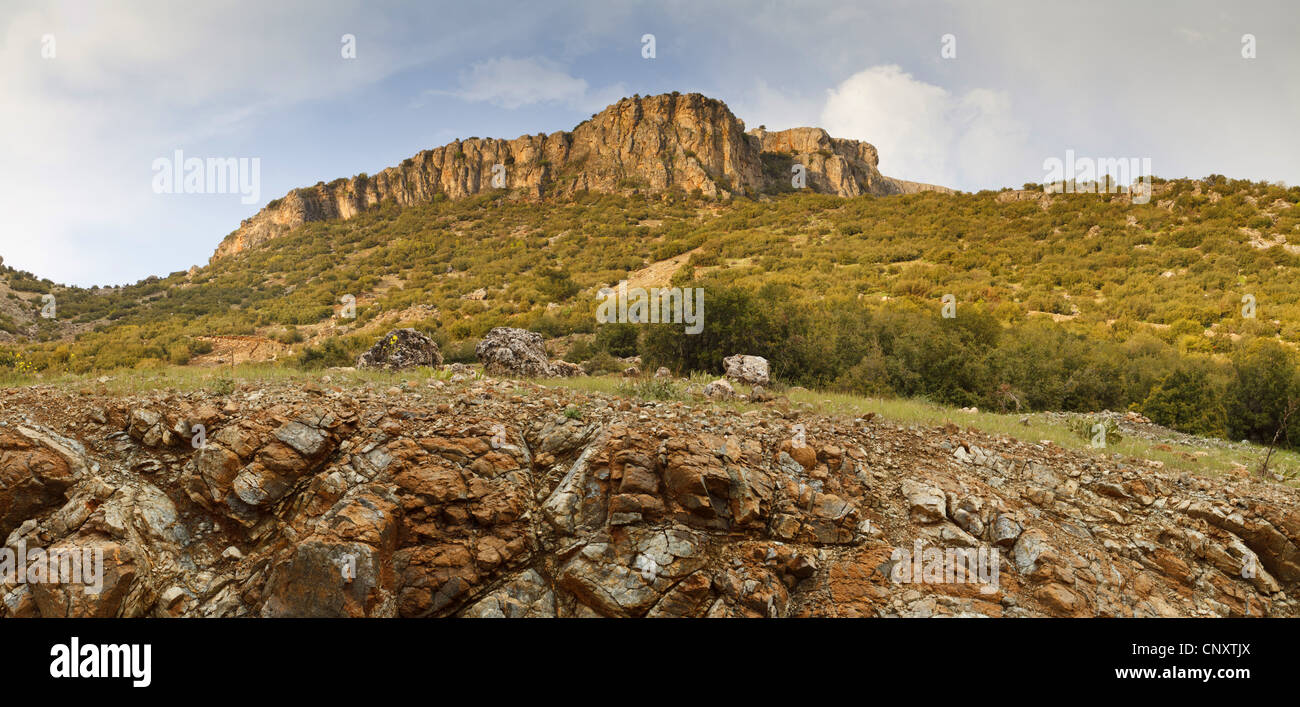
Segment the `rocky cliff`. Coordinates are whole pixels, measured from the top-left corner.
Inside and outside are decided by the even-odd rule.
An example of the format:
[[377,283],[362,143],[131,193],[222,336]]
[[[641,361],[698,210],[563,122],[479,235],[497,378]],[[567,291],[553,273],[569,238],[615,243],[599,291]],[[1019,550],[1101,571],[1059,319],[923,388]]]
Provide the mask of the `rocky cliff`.
[[[1300,571],[1300,515],[1295,488],[1243,479],[1172,473],[1146,462],[946,427],[906,427],[875,419],[830,418],[804,413],[780,399],[745,410],[700,403],[640,401],[501,380],[427,380],[386,390],[333,373],[335,379],[236,385],[226,394],[165,391],[127,395],[45,386],[0,390],[0,536],[9,551],[99,550],[104,558],[101,591],[91,594],[75,583],[0,580],[0,616],[528,616],[532,617],[747,616],[1296,616]],[[945,565],[960,550],[999,564],[965,575]]]
[[271,203],[224,239],[213,256],[213,261],[263,243],[305,222],[350,217],[386,199],[401,205],[429,203],[440,194],[454,200],[496,189],[520,198],[563,197],[583,190],[608,193],[659,192],[674,188],[715,197],[789,189],[793,163],[804,164],[807,189],[844,196],[883,195],[942,188],[891,179],[879,173],[877,150],[867,143],[832,138],[818,128],[798,128],[774,133],[760,129],[746,133],[744,124],[720,101],[697,94],[668,94],[623,99],[569,131],[518,137],[513,140],[470,138],[420,153],[375,175],[364,175],[294,190]]

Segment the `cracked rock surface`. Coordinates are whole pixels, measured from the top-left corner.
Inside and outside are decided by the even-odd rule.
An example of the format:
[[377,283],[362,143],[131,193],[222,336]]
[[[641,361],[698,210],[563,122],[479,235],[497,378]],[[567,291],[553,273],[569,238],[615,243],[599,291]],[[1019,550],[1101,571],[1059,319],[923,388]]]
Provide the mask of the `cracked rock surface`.
[[[47,386],[0,390],[0,539],[10,548],[91,548],[104,553],[103,591],[93,595],[72,584],[0,581],[0,616],[502,617],[1071,616],[1295,616],[1300,569],[1300,519],[1295,488],[1259,482],[1175,474],[1143,464],[949,427],[906,427],[883,421],[800,414],[770,403],[732,409],[701,403],[649,402],[494,379],[385,388],[375,384],[335,385],[322,382],[243,383],[228,394],[160,391],[124,396]],[[1000,559],[997,583],[897,581],[898,551],[982,550]]]

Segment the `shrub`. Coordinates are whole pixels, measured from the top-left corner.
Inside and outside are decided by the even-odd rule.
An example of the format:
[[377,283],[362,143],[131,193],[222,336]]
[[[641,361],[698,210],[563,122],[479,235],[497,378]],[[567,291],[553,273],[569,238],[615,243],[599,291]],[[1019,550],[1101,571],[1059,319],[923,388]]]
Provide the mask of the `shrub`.
[[616,357],[629,357],[637,355],[639,334],[638,325],[627,323],[609,323],[597,325],[594,346],[598,350],[605,351]]
[[1165,376],[1140,405],[1141,412],[1155,423],[1193,434],[1223,437],[1227,434],[1227,414],[1224,403],[1226,390],[1224,386],[1211,379],[1212,371],[1206,366],[1195,368],[1185,366]]

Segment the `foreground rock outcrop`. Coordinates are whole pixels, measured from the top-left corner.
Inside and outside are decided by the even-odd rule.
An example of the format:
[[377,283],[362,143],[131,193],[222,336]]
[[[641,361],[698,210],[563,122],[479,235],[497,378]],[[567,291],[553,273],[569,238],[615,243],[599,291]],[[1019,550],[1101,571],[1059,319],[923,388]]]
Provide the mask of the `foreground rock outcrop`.
[[794,164],[803,166],[806,189],[843,196],[885,195],[949,189],[888,178],[879,173],[877,150],[865,142],[832,138],[820,128],[796,128],[774,133],[760,128],[749,132],[723,102],[696,94],[673,94],[622,99],[568,132],[522,136],[513,140],[472,138],[425,151],[375,175],[362,175],[294,190],[267,205],[223,240],[212,257],[213,261],[264,243],[306,222],[349,218],[387,199],[403,206],[430,203],[437,197],[459,199],[492,190],[532,199],[588,191],[609,193],[660,192],[673,188],[715,197],[791,189]]
[[[1296,616],[1300,573],[1300,514],[1296,489],[1253,481],[1174,474],[1136,459],[1119,459],[956,429],[902,427],[872,419],[830,418],[801,413],[781,399],[745,410],[700,403],[639,401],[491,379],[380,388],[325,380],[239,386],[229,394],[163,392],[123,397],[47,386],[0,390],[0,529],[7,553],[91,549],[105,558],[101,592],[91,594],[73,583],[20,581],[0,562],[0,616],[470,616],[549,617],[612,616]],[[930,564],[965,553],[997,563],[961,580]]]

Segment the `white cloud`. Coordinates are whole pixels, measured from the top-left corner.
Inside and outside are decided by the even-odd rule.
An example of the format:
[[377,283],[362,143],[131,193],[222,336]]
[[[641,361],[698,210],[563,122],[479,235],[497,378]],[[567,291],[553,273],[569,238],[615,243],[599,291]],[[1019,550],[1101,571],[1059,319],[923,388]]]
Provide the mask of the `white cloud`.
[[459,77],[460,89],[453,91],[436,91],[430,92],[453,95],[470,102],[485,102],[508,109],[543,103],[557,103],[583,110],[599,110],[622,97],[624,90],[622,84],[616,84],[594,91],[586,80],[572,76],[556,62],[540,57],[523,58],[501,57],[477,63]]
[[[493,42],[512,43],[528,35],[540,10],[524,8],[493,26],[493,37],[453,32],[429,43],[428,26],[481,26],[489,10],[448,5],[405,7],[396,12],[349,4],[291,0],[281,3],[239,0],[221,6],[124,0],[111,4],[53,0],[19,5],[0,15],[0,132],[15,139],[0,140],[0,190],[6,205],[0,212],[0,255],[10,264],[59,281],[80,284],[122,282],[205,260],[219,239],[251,212],[234,197],[191,199],[156,196],[151,189],[151,160],[183,148],[189,153],[218,150],[203,156],[259,157],[266,144],[261,136],[270,120],[292,120],[291,111],[321,100],[345,106],[348,96],[422,64],[459,57]],[[344,33],[357,37],[357,59],[345,60],[339,51]],[[42,38],[54,35],[55,57],[42,57]]]
[[583,99],[590,88],[585,80],[571,76],[551,62],[541,58],[517,59],[506,57],[492,59],[475,65],[460,77],[461,90],[454,93],[465,100],[476,102],[486,101],[504,108],[514,109],[527,105],[544,102],[574,103]]
[[821,126],[833,136],[867,141],[878,148],[881,169],[887,176],[966,189],[994,188],[1013,183],[1023,174],[1007,172],[1010,165],[1024,165],[1026,128],[1014,117],[1009,97],[1004,93],[978,88],[957,96],[941,87],[919,81],[894,64],[869,68],[856,74],[829,90],[821,115]]

